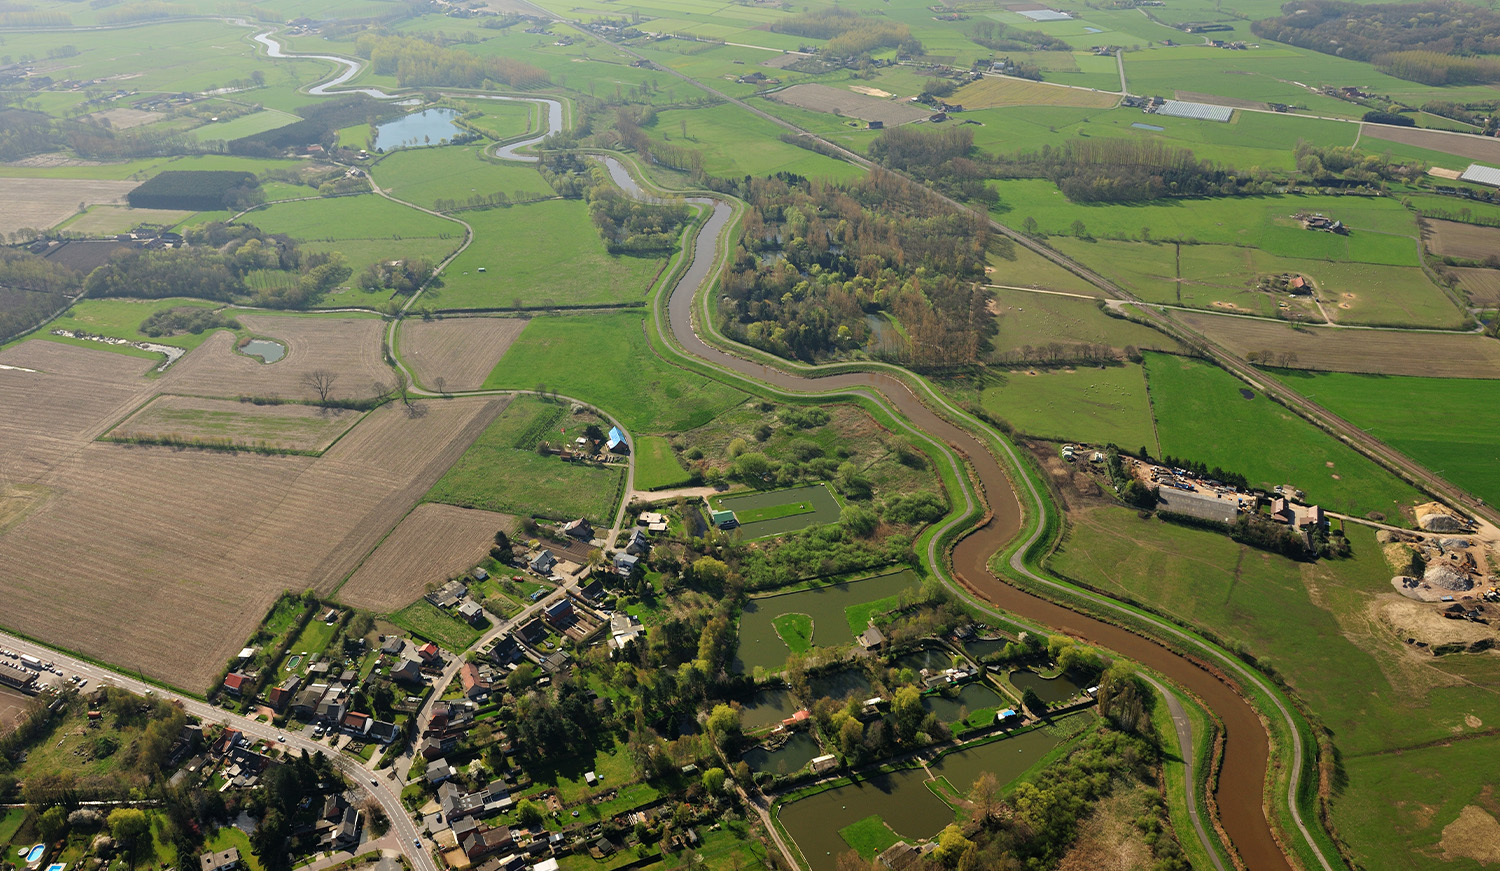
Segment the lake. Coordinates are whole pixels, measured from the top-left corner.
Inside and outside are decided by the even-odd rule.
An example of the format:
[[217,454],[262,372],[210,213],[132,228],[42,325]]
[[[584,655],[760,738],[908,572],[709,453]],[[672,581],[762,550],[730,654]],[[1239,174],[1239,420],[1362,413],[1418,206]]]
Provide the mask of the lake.
[[805,613],[813,618],[813,644],[828,646],[850,644],[854,639],[844,613],[847,607],[894,596],[905,590],[919,585],[916,575],[909,569],[892,574],[749,600],[742,611],[739,633],[739,645],[735,668],[742,673],[752,672],[757,667],[777,671],[783,668],[790,650],[775,632],[772,622],[778,616],[790,613]]
[[406,115],[400,118],[377,125],[375,144],[376,150],[389,150],[402,147],[411,147],[435,144],[458,135],[462,130],[452,122],[461,114],[454,109],[428,109],[423,111]]
[[972,682],[965,685],[955,697],[949,698],[939,692],[922,696],[922,704],[926,710],[936,715],[939,721],[946,724],[958,722],[960,711],[966,707],[970,714],[980,709],[1010,707],[1011,703],[989,687],[979,682]]
[[749,767],[756,772],[767,771],[778,776],[786,776],[802,770],[817,756],[823,755],[819,743],[807,733],[799,731],[793,734],[780,748],[773,750],[758,747],[746,753],[743,758]]
[[278,361],[286,355],[286,347],[279,342],[263,339],[252,339],[239,348],[240,352],[249,356],[259,357],[265,363],[273,363]]
[[774,725],[791,716],[799,708],[788,689],[770,689],[758,691],[747,704],[742,707],[741,718],[743,728],[748,731],[754,730]]

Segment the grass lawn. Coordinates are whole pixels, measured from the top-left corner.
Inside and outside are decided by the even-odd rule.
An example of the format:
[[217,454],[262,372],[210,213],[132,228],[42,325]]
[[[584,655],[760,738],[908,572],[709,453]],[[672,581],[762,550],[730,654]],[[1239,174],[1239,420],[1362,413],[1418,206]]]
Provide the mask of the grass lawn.
[[1145,366],[1162,454],[1193,460],[1243,473],[1252,485],[1268,489],[1278,484],[1291,484],[1305,491],[1309,500],[1330,509],[1360,516],[1377,511],[1392,523],[1410,524],[1399,509],[1427,500],[1411,486],[1403,483],[1360,454],[1253,390],[1248,401],[1240,391],[1249,389],[1228,373],[1200,361],[1148,352]]
[[544,202],[460,213],[474,229],[475,241],[443,271],[445,287],[423,295],[421,302],[439,309],[533,308],[643,302],[667,258],[609,255],[588,214],[588,207],[582,200],[549,200]]
[[555,456],[540,456],[535,449],[537,441],[559,435],[558,429],[575,427],[574,421],[562,419],[567,408],[534,396],[519,396],[496,418],[427,494],[425,500],[501,512],[521,516],[539,516],[557,519],[587,517],[596,525],[608,526],[618,504],[623,467],[564,462]]
[[226,122],[208,123],[196,128],[188,133],[190,137],[200,142],[215,141],[231,141],[282,127],[300,120],[299,116],[275,110],[263,110],[241,116]]
[[880,815],[876,814],[864,818],[838,830],[839,836],[866,861],[870,860],[883,851],[901,840],[886,824]]
[[[995,349],[994,359],[1004,360],[1007,354],[1028,347],[1039,348],[1053,342],[1064,345],[1103,344],[1119,350],[1132,346],[1142,349],[1175,350],[1178,346],[1174,340],[1162,333],[1144,325],[1105,315],[1092,300],[995,288],[991,291],[998,332],[992,341]],[[1017,283],[992,274],[991,280],[1001,283]]]
[[636,435],[684,430],[699,426],[746,398],[741,392],[661,360],[651,351],[643,327],[643,315],[635,312],[532,318],[484,383],[486,389],[537,389],[539,385],[593,404],[608,411]]
[[844,609],[845,618],[852,636],[857,637],[866,631],[874,615],[887,613],[896,609],[899,605],[899,596],[888,596],[869,602],[849,606]]
[[204,845],[205,851],[222,851],[231,848],[239,848],[241,859],[251,871],[262,871],[262,866],[258,858],[251,849],[248,836],[241,830],[232,826],[224,826],[215,831],[212,837],[206,839]]
[[297,239],[310,241],[377,240],[396,240],[413,237],[462,239],[463,228],[458,224],[372,194],[276,203],[245,215],[239,222],[251,224],[267,232],[284,233]]
[[804,500],[756,508],[750,508],[736,511],[736,517],[743,523],[775,519],[813,513],[816,509],[812,503]]
[[636,461],[634,484],[637,489],[646,490],[669,488],[689,483],[693,477],[678,461],[669,441],[661,436],[650,435],[637,438],[634,448]]
[[[377,182],[393,196],[430,208],[435,207],[436,199],[456,200],[461,205],[472,196],[503,192],[512,199],[523,200],[554,196],[553,190],[533,166],[491,162],[482,157],[482,145],[473,145],[399,150],[385,157],[371,170]],[[463,213],[466,220],[477,213]]]
[[0,846],[11,843],[30,812],[27,807],[14,807],[5,810],[4,816],[0,816]]
[[478,640],[482,633],[461,620],[450,615],[423,599],[418,601],[388,616],[391,622],[417,636],[436,643],[441,647],[452,652],[461,652]]
[[505,139],[522,135],[540,127],[543,121],[535,117],[542,112],[531,103],[476,99],[455,101],[466,112],[478,111],[484,114],[466,121],[498,139]]
[[[184,333],[154,338],[140,332],[139,327],[146,318],[157,311],[182,306],[188,306],[212,309],[220,308],[223,304],[187,298],[169,298],[158,300],[115,299],[85,299],[75,303],[65,314],[45,325],[42,336],[50,335],[53,329],[78,330],[93,334],[176,346],[190,351],[203,343],[213,331],[206,331],[200,334]],[[88,342],[89,347],[100,348],[116,347],[96,342]]]
[[740,178],[746,175],[761,177],[779,172],[789,172],[813,178],[844,179],[862,175],[862,170],[857,166],[780,141],[781,128],[732,104],[723,103],[707,108],[665,110],[658,114],[656,124],[647,131],[653,141],[703,152],[703,170],[721,177]]
[[1043,438],[1091,443],[1156,447],[1156,441],[1142,365],[1129,363],[1118,367],[992,372],[979,398],[986,411],[1011,423],[1018,431]]
[[1500,502],[1500,445],[1495,435],[1500,429],[1500,404],[1496,404],[1497,388],[1491,381],[1275,370],[1275,376],[1304,395],[1315,396],[1320,404],[1472,493],[1492,503]]
[[[1067,534],[1048,566],[1114,596],[1129,596],[1181,621],[1203,627],[1275,668],[1305,705],[1331,730],[1350,780],[1334,798],[1334,818],[1362,867],[1395,870],[1410,861],[1412,844],[1432,843],[1464,803],[1473,803],[1487,779],[1464,761],[1482,756],[1483,730],[1500,715],[1500,701],[1490,690],[1500,672],[1500,661],[1488,655],[1413,656],[1400,631],[1383,617],[1386,603],[1401,602],[1388,584],[1391,574],[1371,528],[1347,525],[1353,557],[1302,564],[1240,545],[1222,535],[1139,518],[1129,509],[1111,507],[1070,512]],[[1420,789],[1409,792],[1391,787],[1422,770]],[[1431,754],[1421,765],[1410,757],[1413,753]]]
[[772,619],[772,625],[780,638],[793,653],[802,653],[811,648],[814,629],[813,619],[810,615],[801,613],[785,613]]
[[338,629],[338,624],[329,624],[321,619],[321,611],[310,620],[299,635],[291,641],[287,649],[290,654],[303,656],[301,663],[302,671],[322,654]]

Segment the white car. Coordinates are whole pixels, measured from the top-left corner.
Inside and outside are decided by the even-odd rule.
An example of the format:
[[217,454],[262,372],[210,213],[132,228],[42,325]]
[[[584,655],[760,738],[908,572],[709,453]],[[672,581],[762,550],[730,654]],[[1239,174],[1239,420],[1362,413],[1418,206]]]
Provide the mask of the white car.
[[287,738],[283,735],[278,735],[276,740],[280,743],[285,743]]

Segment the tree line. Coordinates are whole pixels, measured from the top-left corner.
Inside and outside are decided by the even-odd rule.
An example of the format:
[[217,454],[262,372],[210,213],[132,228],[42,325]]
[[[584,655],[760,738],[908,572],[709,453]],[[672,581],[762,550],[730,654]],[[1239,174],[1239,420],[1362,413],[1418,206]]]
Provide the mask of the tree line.
[[494,89],[497,84],[520,89],[536,88],[550,83],[551,77],[545,70],[525,62],[501,56],[481,56],[471,52],[453,49],[422,38],[365,34],[356,41],[356,54],[370,60],[376,74],[395,76],[402,87],[444,86]]
[[24,250],[0,249],[0,341],[25,333],[67,306],[82,282],[82,276],[75,270]]
[[900,54],[922,54],[921,42],[913,38],[909,26],[876,15],[865,15],[838,7],[830,9],[805,12],[783,18],[770,25],[770,29],[776,32],[816,39],[827,40],[820,52],[834,57],[851,58],[868,54],[878,48],[896,48]]

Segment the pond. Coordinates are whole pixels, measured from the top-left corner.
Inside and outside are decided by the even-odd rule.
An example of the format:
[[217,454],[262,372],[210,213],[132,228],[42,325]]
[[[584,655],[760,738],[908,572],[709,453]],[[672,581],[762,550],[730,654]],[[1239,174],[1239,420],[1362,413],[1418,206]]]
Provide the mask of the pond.
[[979,709],[1009,707],[1010,703],[988,686],[977,682],[971,682],[963,687],[955,697],[950,698],[942,694],[929,694],[922,697],[923,708],[936,715],[939,721],[945,724],[959,722],[961,710],[966,708],[971,714]]
[[979,660],[985,657],[1002,651],[1008,642],[1005,638],[995,639],[976,639],[964,642],[962,646],[967,654],[974,659]]
[[771,625],[776,617],[790,613],[806,613],[813,618],[813,644],[828,646],[850,644],[854,637],[844,610],[850,606],[871,603],[894,596],[906,589],[918,586],[918,579],[912,571],[904,570],[893,574],[750,600],[743,609],[739,631],[739,645],[735,668],[742,673],[752,672],[757,667],[775,671],[782,669],[790,651]]
[[906,653],[897,658],[893,664],[898,668],[909,668],[919,673],[922,669],[944,670],[953,666],[953,653],[941,648],[930,647]]
[[[879,775],[859,783],[838,787],[778,808],[779,819],[807,859],[813,871],[834,871],[838,856],[851,848],[839,835],[838,830],[871,815],[879,815],[896,834],[909,841],[932,837],[955,819],[954,811],[926,786],[927,773],[919,768]],[[953,752],[930,764],[934,776],[945,778],[959,793],[966,793],[981,771],[992,772],[1001,785],[1010,782],[1037,762],[1062,740],[1038,729],[974,748]]]
[[810,690],[815,696],[836,699],[843,699],[853,694],[861,700],[870,698],[875,688],[863,670],[847,669],[817,676],[810,680]]
[[835,523],[840,519],[841,508],[827,485],[822,483],[801,487],[713,499],[716,508],[727,509],[735,512],[740,524],[738,528],[745,541],[798,531],[815,524]]
[[791,716],[799,708],[788,689],[759,690],[741,710],[742,727],[747,730],[754,730],[774,725]]
[[240,352],[246,355],[258,357],[265,363],[273,363],[278,361],[286,355],[286,346],[278,342],[264,339],[252,339],[239,348]]
[[1071,698],[1085,688],[1074,680],[1081,680],[1082,676],[1068,673],[1052,678],[1045,678],[1030,670],[1016,670],[1009,674],[1010,681],[1019,690],[1023,692],[1028,689],[1035,691],[1038,697],[1049,706]]
[[376,150],[387,151],[395,148],[421,146],[440,143],[459,134],[462,130],[452,122],[461,114],[454,109],[428,109],[423,111],[406,115],[400,118],[377,125],[374,145]]
[[817,741],[805,732],[796,732],[780,748],[773,750],[758,747],[746,753],[743,758],[749,767],[756,772],[766,771],[778,776],[786,776],[802,770],[816,757],[822,755],[822,751]]

